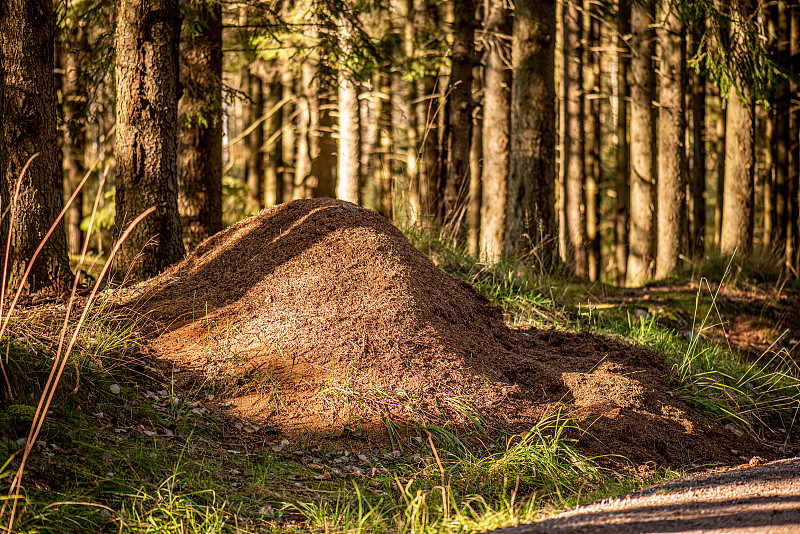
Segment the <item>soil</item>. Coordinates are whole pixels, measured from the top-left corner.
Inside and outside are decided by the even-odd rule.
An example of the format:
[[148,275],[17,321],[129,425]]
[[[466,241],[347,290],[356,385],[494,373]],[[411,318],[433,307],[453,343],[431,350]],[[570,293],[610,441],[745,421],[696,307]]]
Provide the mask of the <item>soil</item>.
[[189,388],[224,382],[234,394],[219,405],[263,428],[270,428],[291,436],[352,436],[376,448],[427,423],[467,434],[491,427],[522,431],[560,410],[575,416],[583,431],[574,433],[579,448],[591,455],[604,455],[603,463],[679,466],[738,463],[757,454],[770,457],[758,444],[696,413],[667,386],[668,365],[658,354],[585,333],[508,328],[500,310],[470,286],[442,272],[381,215],[353,204],[331,199],[298,200],[260,212],[206,240],[182,262],[128,292],[124,304],[145,313],[151,329],[149,350],[165,367],[173,370],[177,385]]
[[495,531],[491,534],[499,534],[656,533],[755,533],[786,534],[800,532],[800,459],[794,458],[761,465],[757,460],[735,469],[705,473],[660,484],[621,498],[602,501],[533,523]]

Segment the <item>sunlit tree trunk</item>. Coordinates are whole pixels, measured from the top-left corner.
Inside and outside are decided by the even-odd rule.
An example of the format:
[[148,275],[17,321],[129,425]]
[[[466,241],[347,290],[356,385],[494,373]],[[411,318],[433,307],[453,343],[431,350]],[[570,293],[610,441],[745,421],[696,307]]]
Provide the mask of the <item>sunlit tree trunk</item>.
[[288,201],[294,199],[295,149],[295,121],[297,114],[297,107],[293,101],[294,95],[294,79],[289,68],[284,63],[281,74],[282,100],[286,101],[281,112],[281,122],[282,126],[281,137],[281,151],[283,166],[282,174],[283,190],[283,200]]
[[[747,256],[752,249],[754,217],[755,141],[755,104],[747,77],[744,73],[734,68],[732,74],[737,86],[730,91],[728,100],[727,117],[726,157],[721,249],[722,254],[732,254],[736,249],[740,255]],[[755,12],[755,0],[745,0],[732,8],[732,16],[734,27],[734,53],[743,53],[748,49],[743,28]]]
[[[480,114],[474,114],[471,139],[470,160],[469,202],[468,215],[468,245],[470,253],[475,257],[480,257],[480,235],[482,191],[482,162],[483,122]],[[472,88],[473,94],[479,93],[481,89],[480,78],[480,69],[476,66],[473,71],[473,79]]]
[[558,228],[555,213],[555,137],[556,115],[555,105],[554,54],[556,17],[554,0],[519,0],[515,6],[512,41],[512,66],[515,77],[512,90],[509,192],[507,205],[508,215],[505,244],[505,250],[510,255],[533,252],[540,267],[546,271],[558,263]]
[[[706,113],[706,75],[703,71],[699,72],[692,70],[692,142],[693,148],[691,188],[691,212],[692,210],[690,237],[692,254],[697,257],[702,257],[705,251],[706,219],[705,185],[706,177],[706,135],[705,131]],[[700,21],[693,34],[694,53],[696,54],[705,28],[705,22]]]
[[589,108],[587,130],[588,149],[586,151],[586,184],[585,191],[586,207],[585,211],[587,248],[588,276],[591,281],[596,281],[601,273],[601,246],[599,226],[600,216],[600,186],[602,182],[601,152],[602,136],[601,116],[602,112],[601,99],[601,55],[598,50],[601,45],[601,21],[603,14],[593,0],[584,0],[584,9],[588,16],[586,23],[588,31],[585,63],[586,71],[584,96]]
[[128,223],[149,207],[155,206],[156,210],[138,225],[121,247],[116,258],[115,269],[118,274],[141,278],[155,275],[183,257],[184,251],[177,201],[177,149],[178,123],[177,119],[180,18],[177,0],[123,0],[119,8],[116,37],[116,72],[117,94],[116,158],[117,162],[115,235],[119,235]]
[[442,146],[445,153],[442,181],[439,187],[441,199],[440,221],[456,235],[461,236],[463,233],[470,188],[470,147],[472,142],[473,110],[472,92],[473,88],[473,68],[475,60],[475,0],[454,0],[455,18],[453,26],[452,66],[446,93],[446,122]]
[[183,233],[183,244],[190,251],[206,238],[222,230],[222,18],[221,5],[214,3],[197,3],[192,17],[197,17],[196,34],[183,33],[181,47],[181,80],[184,90],[179,105],[178,205]]
[[564,125],[563,148],[563,175],[564,217],[566,228],[566,241],[565,260],[578,277],[588,277],[588,261],[586,247],[585,183],[585,151],[583,73],[583,41],[582,37],[583,23],[583,11],[577,0],[572,0],[563,3],[563,63],[564,67],[563,82],[563,119]]
[[339,117],[339,141],[338,160],[337,197],[354,203],[360,203],[361,162],[361,143],[360,120],[358,93],[356,84],[348,78],[346,73],[340,73],[338,95]]
[[632,82],[631,87],[631,132],[630,149],[631,153],[630,220],[630,244],[628,260],[628,285],[641,285],[653,276],[653,267],[655,259],[655,206],[656,180],[655,151],[656,147],[654,111],[652,105],[655,87],[655,76],[652,61],[655,37],[652,27],[654,20],[652,4],[643,6],[633,5],[631,9],[631,25],[632,31],[631,50],[632,54],[631,67]]
[[670,0],[662,0],[661,5],[659,38],[660,46],[660,100],[658,126],[658,144],[659,162],[657,187],[658,195],[658,229],[656,277],[661,279],[670,275],[678,267],[679,255],[684,251],[683,230],[687,215],[686,210],[687,171],[685,142],[686,138],[686,31],[678,9]]
[[[63,42],[62,61],[64,70],[62,77],[63,111],[65,124],[63,141],[63,167],[66,174],[65,179],[66,193],[71,195],[86,172],[85,156],[86,152],[86,130],[88,94],[81,73],[88,52],[88,43],[84,27],[68,14]],[[83,215],[83,192],[81,191],[69,207],[67,218],[67,242],[70,254],[79,254],[83,243],[83,233],[81,226]]]
[[629,43],[627,39],[630,32],[630,8],[627,1],[621,0],[619,4],[617,45],[618,49],[617,58],[617,103],[618,111],[616,128],[617,136],[617,170],[615,183],[616,189],[615,246],[615,278],[617,285],[624,285],[627,277],[629,217],[630,209],[630,150],[628,132],[628,115],[630,91],[628,76],[630,60]]
[[246,136],[245,143],[246,150],[245,155],[245,179],[248,189],[247,211],[252,213],[261,210],[264,204],[264,154],[263,150],[264,140],[264,122],[260,120],[264,112],[263,78],[256,73],[248,71],[246,76],[247,84],[247,99],[246,106],[247,111],[244,127],[249,128],[258,121],[253,131]]
[[[3,218],[3,244],[10,231],[9,284],[15,288],[25,283],[29,291],[51,290],[61,293],[70,289],[73,277],[69,267],[66,238],[63,222],[58,225],[36,260],[27,280],[23,280],[23,274],[31,258],[63,206],[62,187],[62,172],[57,153],[57,110],[54,73],[54,44],[55,18],[52,2],[45,0],[7,0],[0,8],[0,85],[2,89],[0,120],[0,193],[3,209],[11,206],[10,214]],[[29,159],[39,153],[31,163],[20,188],[19,198],[11,205],[16,182]],[[13,218],[13,227],[9,229],[8,220]]]
[[512,72],[505,61],[510,54],[510,48],[505,37],[511,33],[511,21],[504,0],[485,0],[485,20],[484,43],[485,48],[483,129],[488,134],[483,136],[482,201],[481,211],[480,248],[482,259],[490,264],[498,261],[502,253],[506,230],[509,168],[509,143],[511,119],[510,115]]

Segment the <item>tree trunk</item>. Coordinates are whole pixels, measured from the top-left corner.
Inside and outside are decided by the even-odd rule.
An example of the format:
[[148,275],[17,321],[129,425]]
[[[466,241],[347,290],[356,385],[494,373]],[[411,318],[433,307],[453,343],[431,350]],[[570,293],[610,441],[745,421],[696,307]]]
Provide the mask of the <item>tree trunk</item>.
[[512,93],[511,114],[512,118],[509,187],[507,206],[508,214],[505,244],[506,253],[513,256],[533,251],[542,269],[549,270],[558,263],[558,228],[555,213],[555,128],[556,122],[554,68],[554,51],[556,18],[554,1],[519,0],[515,7],[512,42],[512,65],[515,75]]
[[337,197],[344,200],[358,204],[361,202],[360,194],[361,172],[361,139],[358,92],[356,84],[349,78],[347,73],[339,72],[339,141],[338,158]]
[[[737,248],[740,255],[748,256],[752,249],[754,218],[754,184],[756,163],[755,158],[755,104],[746,74],[733,67],[732,76],[736,86],[732,87],[728,98],[727,117],[726,156],[721,253],[731,255]],[[734,31],[733,53],[747,53],[747,47],[743,26],[750,23],[748,19],[755,11],[754,0],[748,0],[732,7],[732,19]]]
[[655,44],[655,37],[652,27],[654,20],[652,5],[645,6],[633,5],[631,9],[632,49],[631,72],[632,77],[631,94],[631,171],[630,202],[631,211],[630,220],[630,245],[628,261],[628,285],[636,286],[641,285],[652,277],[656,249],[654,228],[656,180],[655,152],[656,146],[654,113],[652,104],[654,95],[655,77],[652,61]]
[[272,114],[265,122],[265,136],[272,142],[266,147],[267,159],[267,165],[265,171],[265,178],[266,184],[273,184],[274,190],[274,205],[284,202],[284,186],[281,171],[283,166],[282,153],[282,141],[281,137],[282,127],[282,114],[280,110],[275,111],[276,106],[281,102],[283,87],[277,79],[278,74],[274,69],[271,75],[272,80],[268,87],[267,110]]
[[[800,208],[798,196],[800,191],[800,108],[797,104],[797,96],[800,92],[800,86],[795,80],[791,83],[790,94],[795,95],[795,99],[790,118],[790,132],[794,132],[790,148],[788,183],[789,187],[787,192],[788,200],[786,231],[786,238],[787,248],[785,257],[787,265],[791,267],[796,275],[800,269]],[[791,9],[791,14],[789,44],[790,64],[793,73],[800,74],[800,6],[795,3]]]
[[727,113],[724,105],[724,101],[720,96],[719,101],[720,105],[716,125],[716,147],[717,167],[716,171],[717,185],[715,208],[715,248],[719,253],[721,242],[724,196],[725,168],[726,152],[725,147],[727,135]]
[[129,274],[135,278],[143,278],[155,275],[182,258],[184,253],[177,202],[177,119],[180,18],[177,0],[122,0],[119,10],[116,37],[117,118],[116,139],[117,174],[115,236],[119,236],[129,222],[153,205],[157,209],[138,225],[121,247],[115,261],[115,272],[122,276]]
[[[706,213],[705,196],[706,164],[705,130],[706,114],[706,89],[707,77],[703,71],[698,72],[693,70],[692,77],[692,138],[693,152],[691,190],[692,215],[690,236],[691,244],[691,251],[693,256],[702,258],[705,252],[705,241]],[[693,34],[694,54],[698,51],[701,39],[705,31],[705,22],[700,20]]]
[[283,201],[288,201],[294,199],[295,147],[295,119],[297,115],[296,106],[293,101],[294,95],[294,79],[288,66],[283,64],[281,75],[282,99],[286,101],[281,111],[281,122],[282,126],[281,137],[281,150],[283,165],[282,173],[283,191]]
[[443,179],[439,187],[442,206],[440,217],[442,223],[458,236],[463,234],[465,214],[470,188],[470,146],[472,141],[473,109],[472,93],[473,69],[475,58],[474,32],[475,28],[475,0],[454,0],[455,18],[453,26],[452,65],[446,95],[446,116],[445,135],[442,143],[445,153],[445,164],[442,175]]
[[294,182],[294,199],[312,198],[317,184],[310,181],[311,171],[311,152],[310,139],[312,128],[312,113],[311,104],[314,97],[312,88],[308,87],[307,83],[309,79],[313,79],[316,71],[315,67],[308,64],[311,60],[307,59],[303,66],[302,89],[297,100],[297,127],[295,140],[296,148]]
[[[774,228],[776,253],[785,254],[788,219],[789,164],[791,99],[790,84],[788,80],[778,82],[774,113],[772,115],[775,153],[774,154],[775,184]],[[785,0],[780,0],[777,4],[777,60],[779,64],[788,65],[789,61],[790,19],[790,11]]]
[[[420,59],[424,66],[425,73],[418,82],[416,111],[417,117],[417,134],[419,154],[418,168],[420,205],[420,215],[428,224],[438,212],[441,201],[438,188],[438,183],[440,156],[440,142],[439,113],[440,101],[438,83],[438,71],[431,55],[425,54]],[[437,3],[433,0],[417,0],[419,4],[415,13],[416,26],[415,31],[425,35],[430,35],[432,31],[439,31],[440,24]],[[418,43],[420,47],[430,46],[430,43]]]
[[[314,186],[310,196],[334,198],[336,194],[336,182],[334,174],[335,163],[334,158],[337,148],[333,139],[334,119],[331,112],[332,104],[331,91],[325,79],[317,79],[313,77],[308,79],[306,86],[311,88],[310,97],[311,128],[309,134],[309,149],[311,157],[311,178],[309,182]],[[316,68],[312,71],[307,71],[305,75],[315,75]]]
[[[263,151],[264,141],[264,122],[260,121],[253,131],[245,139],[247,149],[245,182],[248,187],[248,213],[254,213],[264,208],[264,162],[265,156]],[[250,122],[244,126],[248,128],[254,123],[260,120],[264,112],[264,84],[261,76],[251,71],[248,75],[248,101]]]
[[485,50],[483,130],[492,134],[483,136],[482,203],[481,211],[480,250],[482,260],[492,265],[499,260],[503,251],[507,220],[507,214],[509,167],[509,144],[511,120],[510,113],[512,78],[512,72],[508,67],[506,59],[510,54],[507,37],[511,32],[511,20],[503,0],[485,0],[485,24],[484,41]]
[[[84,28],[71,17],[67,17],[67,26],[63,43],[64,47],[62,56],[64,69],[62,77],[63,110],[65,124],[63,140],[63,167],[66,173],[65,181],[68,195],[73,193],[86,172],[85,155],[86,149],[87,91],[80,74],[88,51],[88,43]],[[83,215],[83,193],[81,190],[67,210],[67,242],[70,254],[80,254],[83,242],[83,233],[81,226]]]
[[601,56],[597,49],[601,46],[601,22],[603,13],[593,0],[584,0],[584,9],[588,15],[588,45],[585,50],[586,58],[587,76],[585,82],[584,100],[589,103],[589,116],[587,134],[590,143],[587,154],[585,200],[586,198],[586,235],[588,247],[588,276],[591,281],[597,281],[601,271],[601,246],[599,226],[600,216],[600,185],[602,181],[601,152],[602,135],[601,116],[602,112],[601,103]]
[[566,241],[565,260],[577,276],[584,278],[588,277],[588,260],[586,248],[586,224],[584,183],[585,179],[585,165],[584,158],[585,142],[584,119],[583,66],[583,41],[582,37],[583,23],[583,11],[576,0],[571,0],[563,3],[563,103],[563,171],[564,219],[566,227]]
[[375,101],[374,119],[377,138],[376,149],[371,156],[372,164],[375,174],[373,178],[375,190],[375,210],[391,220],[392,214],[392,197],[393,183],[391,155],[392,151],[392,112],[390,75],[379,73],[375,75],[374,84],[378,92]]
[[621,0],[619,4],[617,45],[618,49],[617,90],[617,101],[618,111],[616,128],[617,136],[616,208],[615,223],[615,279],[617,285],[624,286],[627,276],[629,218],[630,208],[630,148],[628,138],[628,100],[630,96],[630,88],[628,78],[630,55],[627,40],[631,30],[630,25],[630,8],[627,0]]
[[677,7],[668,0],[662,0],[660,16],[663,20],[659,29],[660,55],[660,108],[658,124],[658,139],[659,163],[657,187],[658,195],[658,236],[656,278],[662,279],[673,273],[678,266],[679,256],[684,250],[682,238],[686,215],[687,172],[685,143],[686,137],[686,30]]
[[[9,287],[16,288],[24,283],[30,292],[52,290],[60,293],[70,289],[73,279],[70,269],[63,222],[59,223],[35,262],[27,280],[23,280],[23,274],[35,251],[63,207],[62,187],[62,172],[57,152],[57,110],[54,73],[54,42],[55,20],[52,2],[41,0],[7,0],[0,9],[0,83],[3,87],[0,116],[0,190],[4,210],[11,205],[10,217],[14,227],[9,228],[9,217],[3,218],[3,244],[10,231],[11,245],[9,261]],[[16,184],[25,164],[36,153],[40,154],[30,164],[15,203],[11,204]]]
[[[468,213],[468,246],[471,255],[476,258],[480,258],[480,236],[482,189],[482,162],[483,122],[480,113],[474,114],[471,139],[470,156],[469,208]],[[477,65],[473,70],[472,93],[479,94],[481,90],[480,69]]]
[[187,250],[193,249],[205,239],[222,230],[222,13],[220,3],[201,3],[192,8],[198,10],[191,15],[197,18],[196,33],[183,35],[181,46],[181,82],[185,90],[179,102],[178,163],[178,205],[183,233],[183,243]]

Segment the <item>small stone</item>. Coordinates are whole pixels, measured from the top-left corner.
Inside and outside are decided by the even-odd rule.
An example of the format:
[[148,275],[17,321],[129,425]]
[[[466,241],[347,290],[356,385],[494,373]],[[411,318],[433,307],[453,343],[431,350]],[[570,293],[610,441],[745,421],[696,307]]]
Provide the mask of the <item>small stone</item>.
[[109,388],[112,393],[113,394],[117,395],[118,394],[121,392],[121,389],[119,385],[117,384],[111,384],[109,387]]

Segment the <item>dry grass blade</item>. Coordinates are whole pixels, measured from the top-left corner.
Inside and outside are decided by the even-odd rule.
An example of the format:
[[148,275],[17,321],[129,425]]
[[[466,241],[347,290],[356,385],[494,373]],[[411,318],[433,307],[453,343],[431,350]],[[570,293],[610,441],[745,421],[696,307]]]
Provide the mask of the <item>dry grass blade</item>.
[[[46,400],[42,403],[41,401],[34,417],[34,421],[20,465],[9,488],[9,498],[12,502],[12,506],[7,531],[12,532],[22,476],[26,463],[42,425],[46,414],[52,401],[55,391],[66,364],[68,356],[77,340],[79,332],[91,308],[93,302],[99,290],[100,285],[107,273],[117,252],[134,228],[148,215],[156,209],[151,207],[134,219],[125,230],[115,245],[87,300],[80,318],[74,329],[72,337],[63,355],[57,353],[54,364],[58,363],[58,369],[51,383],[50,388],[43,391],[41,398]],[[0,513],[0,520],[5,513],[5,506]]]

